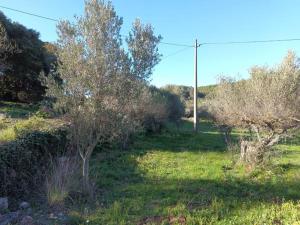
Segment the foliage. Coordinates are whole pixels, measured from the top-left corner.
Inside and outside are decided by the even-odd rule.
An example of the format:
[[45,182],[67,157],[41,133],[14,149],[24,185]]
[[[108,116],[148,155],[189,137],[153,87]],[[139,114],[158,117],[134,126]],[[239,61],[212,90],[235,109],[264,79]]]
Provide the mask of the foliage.
[[[189,118],[194,116],[193,115],[194,108],[193,105],[193,98],[194,94],[193,91],[193,87],[178,85],[167,85],[165,86],[160,89],[165,90],[173,94],[177,95],[180,99],[185,108],[185,117]],[[202,86],[198,88],[198,98],[199,112],[201,115],[201,117],[206,117],[206,113],[205,115],[206,110],[202,108],[203,104],[203,102],[208,95],[214,92],[216,85],[209,85],[207,86]]]
[[66,132],[62,130],[52,130],[51,132],[35,131],[27,133],[15,140],[0,145],[0,196],[6,196],[17,197],[24,194],[33,194],[31,190],[39,190],[40,185],[44,183],[46,170],[47,172],[51,156],[53,157],[63,152],[66,146]]
[[178,124],[181,120],[181,119],[184,115],[184,105],[180,100],[179,96],[163,89],[159,89],[159,91],[163,98],[165,99],[167,112],[167,119],[170,123],[171,122]]
[[153,86],[144,86],[140,89],[140,93],[137,97],[135,102],[132,118],[139,123],[146,132],[147,133],[153,133],[160,132],[163,127],[168,123],[166,122],[172,122],[178,124],[181,120],[184,114],[184,107],[177,95],[171,93],[162,89],[159,89]]
[[132,118],[138,122],[143,128],[147,133],[151,133],[160,132],[165,123],[168,119],[167,104],[166,100],[159,91],[159,90],[154,87],[150,87],[144,86],[136,100],[136,104],[135,109],[133,112]]
[[212,115],[217,124],[222,127],[240,127],[249,129],[255,135],[251,135],[250,139],[241,142],[241,160],[251,164],[261,164],[265,159],[272,146],[288,135],[296,129],[300,128],[300,68],[297,57],[290,51],[283,61],[279,66],[273,68],[261,67],[255,67],[250,71],[251,77],[249,80],[236,81],[232,79],[225,78],[221,79],[221,82],[207,104]]
[[[182,224],[216,224],[225,225],[234,224],[238,225],[251,224],[296,224],[300,221],[299,206],[300,195],[299,190],[300,143],[297,139],[281,144],[280,149],[285,150],[285,154],[276,159],[276,163],[271,167],[249,171],[246,166],[232,164],[231,155],[227,150],[222,137],[212,123],[202,120],[199,127],[201,132],[197,134],[193,133],[192,123],[186,122],[178,129],[174,127],[168,127],[168,130],[158,135],[139,136],[130,151],[107,151],[101,152],[92,160],[91,169],[93,175],[97,181],[97,187],[101,189],[101,193],[94,199],[94,206],[82,206],[86,210],[78,211],[78,205],[72,210],[73,224],[173,224],[180,221],[186,221]],[[103,162],[99,165],[99,159]]]
[[44,44],[39,38],[39,34],[35,31],[27,28],[20,24],[13,22],[6,18],[4,14],[0,11],[0,88],[0,99],[5,100],[25,102],[35,102],[41,100],[46,88],[42,86],[39,80],[39,74],[42,72],[48,73],[50,69],[50,65],[53,61],[50,56],[50,54],[46,52],[43,46]]
[[160,59],[160,55],[158,51],[158,44],[162,38],[161,36],[156,37],[154,33],[154,28],[149,24],[144,26],[139,19],[137,19],[133,24],[132,30],[129,34],[129,36],[126,40],[128,47],[130,55],[131,73],[136,77],[142,80],[148,80],[152,74],[154,67],[159,63]]

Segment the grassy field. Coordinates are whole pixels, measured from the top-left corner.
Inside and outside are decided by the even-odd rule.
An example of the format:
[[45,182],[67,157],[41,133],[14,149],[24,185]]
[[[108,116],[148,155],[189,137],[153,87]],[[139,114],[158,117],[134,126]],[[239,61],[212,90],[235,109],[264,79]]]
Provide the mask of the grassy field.
[[202,122],[200,126],[201,132],[194,135],[190,122],[185,122],[181,128],[171,127],[161,134],[149,136],[139,136],[130,151],[115,151],[99,152],[95,155],[91,172],[99,192],[92,207],[79,207],[70,213],[73,219],[72,224],[103,224],[107,225],[136,224],[223,224],[300,224],[300,141],[296,139],[282,144],[278,148],[284,153],[273,161],[273,166],[254,170],[233,163],[234,155],[227,151],[222,138],[209,122]]
[[[147,136],[143,135],[137,136],[134,143],[128,151],[113,150],[96,150],[92,163],[91,174],[95,182],[96,192],[95,200],[90,204],[76,203],[70,206],[71,224],[135,225],[166,224],[185,224],[189,225],[198,224],[285,224],[289,225],[300,224],[300,137],[281,143],[276,149],[282,153],[272,161],[272,166],[253,170],[235,163],[236,155],[227,150],[222,137],[210,122],[202,121],[200,125],[200,131],[197,135],[192,132],[192,124],[186,120],[180,127],[170,126],[160,134]],[[36,130],[47,129],[60,124],[58,119],[44,119],[38,115],[38,108],[20,104],[2,103],[0,111],[5,117],[0,118],[0,142],[12,141],[24,132],[30,132]],[[238,137],[238,130],[233,134]]]

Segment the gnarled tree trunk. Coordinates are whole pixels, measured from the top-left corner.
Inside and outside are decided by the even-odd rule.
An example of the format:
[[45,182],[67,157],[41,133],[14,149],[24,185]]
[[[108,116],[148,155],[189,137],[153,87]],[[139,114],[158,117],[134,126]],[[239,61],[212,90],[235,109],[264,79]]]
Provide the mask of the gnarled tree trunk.
[[252,141],[242,140],[240,146],[240,161],[250,164],[259,165],[266,161],[267,153],[271,151],[271,147],[277,143],[278,143],[281,138],[283,134],[276,134],[276,136],[273,132],[270,136],[263,138],[259,138],[255,141]]

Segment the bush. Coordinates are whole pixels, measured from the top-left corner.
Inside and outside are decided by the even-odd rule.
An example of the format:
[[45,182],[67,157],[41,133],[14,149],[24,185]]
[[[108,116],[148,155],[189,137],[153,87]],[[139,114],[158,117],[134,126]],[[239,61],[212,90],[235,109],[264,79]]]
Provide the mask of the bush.
[[258,165],[263,164],[269,160],[271,154],[273,154],[273,146],[282,140],[292,136],[300,127],[300,67],[299,60],[293,52],[289,52],[282,62],[282,63],[272,68],[255,66],[250,71],[250,79],[246,80],[236,81],[231,78],[222,78],[220,83],[207,102],[208,109],[217,125],[227,132],[230,132],[233,127],[249,129],[249,136],[243,137],[241,143],[240,156],[240,160],[248,164]]
[[180,119],[184,116],[185,112],[184,104],[182,103],[180,99],[177,95],[167,91],[161,90],[160,91],[166,102],[167,112],[168,121],[173,122],[177,124],[182,120]]
[[40,184],[44,183],[45,174],[48,169],[49,162],[51,158],[62,153],[66,146],[66,132],[63,130],[57,130],[50,132],[46,132],[36,131],[26,134],[14,141],[1,145],[0,146],[0,196],[6,196],[17,197],[21,195],[28,194],[34,189],[37,190]]
[[144,87],[141,92],[141,93],[137,102],[137,109],[134,116],[134,119],[139,121],[144,129],[147,133],[151,133],[160,132],[167,122],[179,123],[181,119],[184,115],[184,106],[180,100],[179,97],[174,94],[162,89],[158,89],[154,87]]

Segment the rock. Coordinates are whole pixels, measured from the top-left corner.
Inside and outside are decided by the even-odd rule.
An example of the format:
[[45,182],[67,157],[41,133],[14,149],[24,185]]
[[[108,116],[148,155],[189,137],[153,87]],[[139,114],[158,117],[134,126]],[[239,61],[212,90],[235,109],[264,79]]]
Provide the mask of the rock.
[[0,198],[0,211],[4,211],[8,209],[8,198],[6,197],[2,198]]
[[20,223],[20,225],[33,225],[34,223],[33,222],[33,218],[29,216],[25,216],[25,218],[24,216]]
[[50,213],[49,215],[49,219],[58,219],[58,218],[57,215],[56,217],[54,213]]
[[19,215],[19,213],[17,212],[11,212],[9,213],[8,213],[4,215],[3,214],[0,218],[0,225],[7,225],[12,223],[16,223],[18,219]]
[[30,208],[30,204],[29,203],[24,201],[25,202],[21,202],[19,205],[19,207],[22,211],[23,210]]

